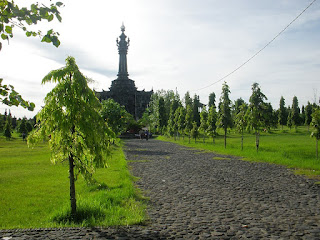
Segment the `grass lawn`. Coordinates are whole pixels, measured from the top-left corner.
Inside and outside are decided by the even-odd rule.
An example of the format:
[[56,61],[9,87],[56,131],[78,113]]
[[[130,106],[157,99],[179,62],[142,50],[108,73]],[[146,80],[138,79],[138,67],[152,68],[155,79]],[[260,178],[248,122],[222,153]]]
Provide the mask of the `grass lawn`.
[[246,133],[244,136],[244,148],[242,152],[241,147],[241,135],[233,132],[227,134],[227,146],[225,150],[224,145],[224,137],[222,131],[219,134],[215,139],[215,143],[213,144],[212,138],[206,139],[204,144],[202,138],[197,139],[196,144],[194,138],[189,141],[188,137],[184,137],[184,141],[181,137],[175,141],[173,137],[170,137],[161,136],[157,139],[161,140],[175,142],[182,145],[192,147],[199,149],[208,150],[223,154],[233,155],[242,157],[246,160],[253,161],[261,161],[283,165],[295,169],[295,173],[307,175],[310,177],[320,177],[320,160],[316,160],[316,143],[315,139],[310,137],[311,132],[308,132],[307,127],[298,127],[297,131],[294,129],[290,130],[286,128],[275,130],[270,133],[261,133],[260,138],[260,145],[259,152],[256,151],[255,144],[255,135]]
[[127,168],[127,164],[121,147],[114,147],[112,156],[108,163],[109,167],[105,169],[97,169],[94,177],[101,184],[93,186],[88,186],[80,175],[76,183],[77,204],[79,216],[77,222],[70,223],[67,218],[70,213],[69,188],[68,167],[67,163],[53,165],[50,161],[50,152],[47,143],[40,144],[33,149],[28,148],[26,142],[23,142],[21,138],[16,137],[8,142],[1,135],[0,143],[0,229],[25,228],[61,227],[80,226],[99,226],[122,225],[138,224],[145,221],[145,202],[133,184],[134,179],[130,174]]

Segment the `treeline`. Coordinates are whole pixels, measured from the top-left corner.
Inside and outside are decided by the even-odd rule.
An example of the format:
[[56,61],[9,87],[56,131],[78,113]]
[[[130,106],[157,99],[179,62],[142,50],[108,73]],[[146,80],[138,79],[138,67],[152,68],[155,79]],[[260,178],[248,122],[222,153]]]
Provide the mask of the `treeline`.
[[12,135],[15,130],[24,140],[31,131],[32,131],[34,127],[36,122],[35,118],[32,118],[28,119],[25,117],[21,119],[21,118],[12,117],[10,110],[8,115],[7,111],[6,109],[3,115],[0,112],[0,133],[1,133],[8,139],[12,138]]
[[269,131],[276,128],[286,126],[290,128],[302,125],[310,126],[313,116],[319,108],[318,104],[308,102],[306,106],[299,107],[298,98],[294,95],[291,105],[287,106],[284,98],[280,97],[279,108],[275,110],[271,104],[263,93],[258,83],[252,83],[252,93],[248,103],[241,98],[237,99],[233,103],[230,99],[230,89],[226,82],[222,85],[222,91],[218,104],[216,101],[216,95],[213,91],[209,96],[209,100],[207,105],[200,103],[198,94],[194,94],[193,99],[188,91],[181,100],[178,93],[171,90],[166,91],[162,90],[153,94],[149,107],[143,116],[142,121],[151,128],[150,130],[159,134],[166,134],[172,137],[179,136],[193,138],[196,140],[200,137],[204,139],[210,135],[214,141],[218,128],[223,129],[225,140],[225,148],[227,143],[226,139],[227,135],[228,129],[234,129],[240,133],[249,132],[255,133],[256,137],[256,148],[259,149],[259,137],[261,131]]

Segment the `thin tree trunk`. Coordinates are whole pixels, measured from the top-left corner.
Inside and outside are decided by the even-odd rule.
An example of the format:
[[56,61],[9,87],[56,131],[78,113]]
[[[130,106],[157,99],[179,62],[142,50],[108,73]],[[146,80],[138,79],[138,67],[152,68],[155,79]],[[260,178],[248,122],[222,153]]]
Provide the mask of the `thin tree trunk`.
[[318,156],[318,139],[316,139],[316,153],[317,161],[319,159]]
[[243,152],[243,132],[242,130],[241,143],[241,149]]
[[259,150],[259,133],[260,132],[256,131],[256,147],[257,153]]
[[227,133],[227,128],[225,128],[224,141],[224,146],[226,149],[226,145]]
[[71,218],[74,219],[75,219],[76,215],[76,202],[75,189],[75,185],[74,168],[74,163],[73,154],[70,154],[69,157],[69,170],[70,188],[70,193],[71,211]]

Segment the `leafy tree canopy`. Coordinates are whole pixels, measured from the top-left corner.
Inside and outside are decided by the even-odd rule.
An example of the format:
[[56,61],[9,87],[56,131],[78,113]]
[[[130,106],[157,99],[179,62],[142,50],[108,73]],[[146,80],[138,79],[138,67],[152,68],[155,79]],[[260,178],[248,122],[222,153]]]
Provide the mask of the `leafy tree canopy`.
[[60,69],[52,71],[42,79],[42,83],[53,82],[57,82],[57,85],[47,95],[45,99],[45,105],[37,115],[37,119],[38,123],[35,131],[28,137],[28,143],[31,144],[41,141],[48,136],[50,136],[49,144],[52,152],[51,159],[54,163],[67,160],[71,154],[73,156],[76,173],[81,173],[86,180],[90,180],[95,166],[106,166],[106,156],[110,138],[114,136],[111,130],[106,124],[100,114],[101,105],[94,93],[87,85],[87,79],[79,70],[73,57],[66,58],[66,66]]
[[126,130],[127,126],[127,123],[133,118],[125,109],[125,107],[116,102],[112,99],[110,99],[102,101],[102,105],[101,114],[103,118],[107,123],[110,128],[117,134],[118,134]]
[[[58,8],[64,5],[62,2],[51,3],[49,7],[43,4],[35,3],[30,6],[30,8],[23,7],[21,8],[11,0],[1,0],[0,5],[0,28],[1,40],[5,40],[9,41],[10,38],[13,38],[13,31],[16,26],[21,29],[25,32],[27,37],[33,36],[33,37],[37,36],[41,37],[42,42],[52,43],[52,44],[57,47],[61,44],[58,38],[59,34],[52,29],[48,30],[46,34],[43,34],[41,30],[36,31],[30,30],[30,25],[36,25],[39,21],[44,20],[51,22],[55,17],[61,22],[61,17]],[[2,47],[2,43],[0,40],[0,52]]]
[[21,106],[28,109],[28,110],[33,111],[35,106],[35,104],[31,102],[24,100],[20,94],[13,89],[15,88],[11,85],[3,85],[2,83],[3,79],[1,77],[0,80],[0,102],[9,106]]

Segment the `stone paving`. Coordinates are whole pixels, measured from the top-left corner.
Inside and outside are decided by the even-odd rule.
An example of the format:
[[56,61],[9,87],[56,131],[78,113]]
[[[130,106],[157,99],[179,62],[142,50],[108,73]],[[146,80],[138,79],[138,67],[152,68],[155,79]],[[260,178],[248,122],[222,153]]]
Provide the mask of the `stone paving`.
[[0,230],[0,239],[164,239],[320,239],[320,186],[315,184],[314,180],[308,180],[301,176],[294,175],[292,171],[280,166],[263,163],[253,163],[241,160],[235,157],[194,150],[174,144],[151,139],[149,140],[126,140],[125,150],[130,169],[133,175],[140,178],[136,183],[146,196],[150,198],[148,212],[150,220],[143,226],[137,226],[113,228],[86,228],[52,229],[10,230]]

